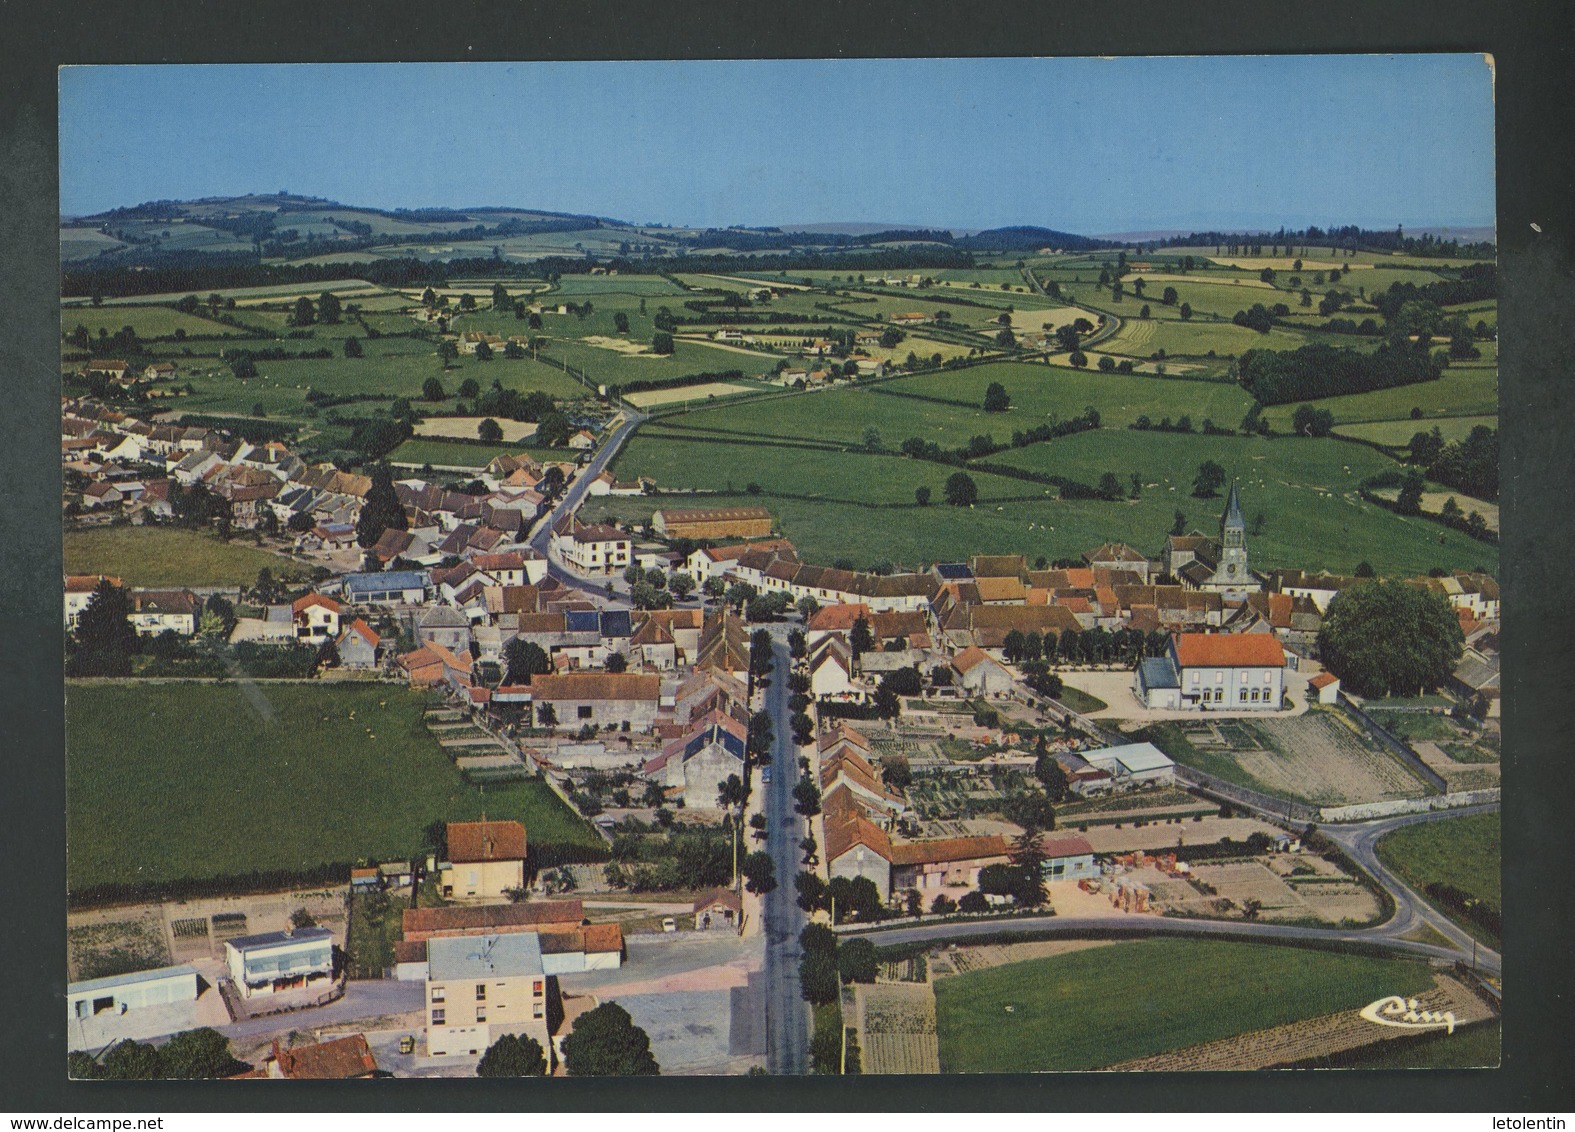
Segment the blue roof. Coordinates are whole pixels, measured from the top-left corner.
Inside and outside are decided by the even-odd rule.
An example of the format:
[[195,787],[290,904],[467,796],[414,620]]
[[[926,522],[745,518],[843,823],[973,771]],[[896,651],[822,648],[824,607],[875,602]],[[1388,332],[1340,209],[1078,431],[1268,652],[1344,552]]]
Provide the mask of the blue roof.
[[936,564],[934,568],[935,573],[946,580],[953,581],[969,580],[973,577],[972,572],[966,564],[958,563],[946,563],[944,564]]
[[390,571],[347,575],[344,581],[346,591],[357,591],[364,592],[414,589],[425,590],[427,578],[423,572],[415,571]]
[[600,613],[600,631],[602,636],[606,637],[621,638],[631,636],[633,631],[631,621],[631,615],[629,610],[611,610]]
[[686,761],[703,748],[714,743],[720,745],[736,758],[740,760],[744,759],[744,742],[718,724],[712,723],[694,735],[686,742],[683,754]]
[[1142,661],[1140,676],[1143,687],[1153,689],[1180,688],[1180,680],[1174,664],[1169,657],[1152,657]]
[[594,610],[570,610],[565,613],[565,627],[567,632],[574,633],[600,633],[600,622],[599,613]]

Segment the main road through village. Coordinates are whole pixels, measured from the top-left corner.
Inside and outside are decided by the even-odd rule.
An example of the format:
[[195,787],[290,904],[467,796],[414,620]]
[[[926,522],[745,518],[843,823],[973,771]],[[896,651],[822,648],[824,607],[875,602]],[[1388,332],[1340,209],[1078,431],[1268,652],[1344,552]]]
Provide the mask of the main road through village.
[[[932,942],[939,945],[980,935],[1074,936],[1094,933],[1138,936],[1164,934],[1202,935],[1333,946],[1359,944],[1433,960],[1464,961],[1493,976],[1501,971],[1501,954],[1480,944],[1424,900],[1378,860],[1375,845],[1385,834],[1405,826],[1496,809],[1497,805],[1431,812],[1321,828],[1394,898],[1395,912],[1384,923],[1366,928],[1317,927],[1259,922],[1176,919],[1148,916],[1121,919],[1033,916],[991,921],[953,921],[854,931],[884,945]],[[788,675],[791,665],[783,626],[774,626],[774,671],[763,694],[763,706],[773,720],[772,782],[756,785],[765,791],[763,810],[768,818],[767,850],[774,861],[778,886],[763,902],[766,988],[767,1068],[774,1074],[800,1074],[808,1071],[809,1011],[800,994],[798,936],[808,919],[796,903],[793,879],[798,871],[804,822],[794,811],[792,791],[800,773],[790,731]],[[551,526],[579,506],[592,479],[607,467],[644,417],[627,409],[625,418],[531,538],[531,545],[548,556],[551,574],[578,588],[611,598],[613,591],[576,574],[547,554]],[[1427,928],[1441,936],[1445,942],[1429,942]]]

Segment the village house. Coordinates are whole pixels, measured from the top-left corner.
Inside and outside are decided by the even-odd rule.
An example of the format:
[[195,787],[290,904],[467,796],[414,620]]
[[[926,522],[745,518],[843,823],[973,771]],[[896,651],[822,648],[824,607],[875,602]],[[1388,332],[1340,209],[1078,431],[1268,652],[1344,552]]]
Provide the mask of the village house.
[[247,999],[298,989],[320,986],[326,989],[334,974],[332,933],[327,928],[307,927],[252,935],[229,940],[225,944],[226,965],[231,981],[238,992]]
[[202,607],[201,599],[189,590],[137,590],[131,594],[132,607],[130,615],[131,623],[139,635],[154,636],[171,631],[184,637],[195,634]]
[[660,783],[671,800],[681,798],[686,809],[716,809],[719,786],[730,776],[743,777],[747,729],[742,723],[720,712],[714,712],[691,724],[685,735],[666,744],[659,755],[645,763],[643,772],[649,780]]
[[292,605],[292,615],[295,637],[303,643],[317,644],[328,638],[337,639],[341,634],[341,620],[345,609],[338,601],[320,594],[312,593],[297,599]]
[[498,902],[508,896],[509,890],[524,889],[527,830],[519,821],[448,822],[446,835],[447,855],[439,867],[439,889],[444,898]]
[[865,690],[855,677],[851,649],[836,637],[828,637],[810,657],[808,663],[810,678],[810,694],[814,699],[861,700],[865,698]]
[[975,646],[964,650],[951,659],[950,665],[955,674],[954,681],[957,687],[973,696],[997,697],[1009,694],[1014,681],[1011,672],[982,649]]
[[71,575],[65,577],[64,592],[64,613],[65,627],[69,630],[75,631],[79,616],[89,603],[100,584],[107,581],[111,585],[117,588],[122,588],[121,578],[102,575]]
[[551,538],[552,549],[573,569],[581,573],[597,575],[616,575],[632,564],[632,540],[630,536],[607,524],[584,525],[571,515],[553,527]]
[[376,1077],[379,1073],[378,1065],[364,1035],[359,1033],[321,1042],[285,1046],[276,1038],[259,1067],[230,1079],[344,1080]]
[[977,889],[980,870],[990,865],[1009,862],[1009,847],[1001,835],[970,836],[931,841],[897,842],[865,815],[861,808],[854,804],[825,812],[826,859],[829,878],[869,878],[885,904],[911,889],[919,892],[926,906],[943,893],[954,899],[965,892]]
[[1099,871],[1092,846],[1085,837],[1075,834],[1048,834],[1041,840],[1040,849],[1044,856],[1043,873],[1047,881],[1074,881],[1099,878]]
[[355,618],[336,640],[335,649],[343,666],[352,669],[374,669],[378,666],[381,638],[362,618]]
[[742,900],[739,894],[730,889],[719,889],[697,899],[693,904],[694,928],[699,931],[725,928],[734,930],[741,924],[743,915]]
[[499,935],[442,937],[426,940],[427,964],[425,991],[427,1054],[432,1057],[462,1055],[476,1058],[506,1032],[531,1037],[545,1052],[552,1049],[552,1036],[561,1020],[562,1006],[555,978],[547,976],[539,936],[532,932]]
[[628,673],[567,672],[537,676],[531,682],[535,704],[551,706],[559,726],[578,727],[589,724],[598,728],[649,731],[656,722],[661,692],[661,678],[655,675]]

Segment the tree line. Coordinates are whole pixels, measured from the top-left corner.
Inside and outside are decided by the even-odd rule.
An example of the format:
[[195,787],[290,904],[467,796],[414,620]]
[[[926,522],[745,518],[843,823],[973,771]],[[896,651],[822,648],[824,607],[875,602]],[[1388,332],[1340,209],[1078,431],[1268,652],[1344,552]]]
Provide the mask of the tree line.
[[1343,347],[1315,344],[1289,351],[1247,350],[1237,364],[1238,382],[1263,406],[1370,391],[1439,379],[1444,367],[1443,361],[1433,356],[1426,341],[1410,342],[1402,339],[1389,341],[1370,354]]

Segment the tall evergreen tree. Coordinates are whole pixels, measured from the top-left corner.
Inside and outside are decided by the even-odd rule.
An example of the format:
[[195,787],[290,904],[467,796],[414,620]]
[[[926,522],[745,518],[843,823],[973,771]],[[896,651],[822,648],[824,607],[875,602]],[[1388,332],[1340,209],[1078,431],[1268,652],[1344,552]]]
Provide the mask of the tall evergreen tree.
[[391,471],[386,463],[379,462],[371,470],[371,486],[364,501],[357,523],[357,540],[360,547],[367,548],[375,545],[387,529],[408,530],[408,520],[393,484]]

